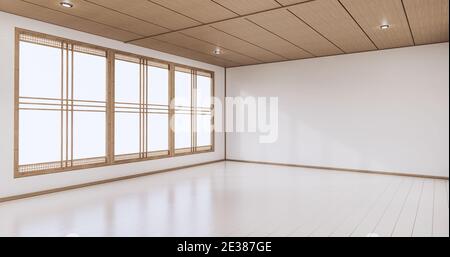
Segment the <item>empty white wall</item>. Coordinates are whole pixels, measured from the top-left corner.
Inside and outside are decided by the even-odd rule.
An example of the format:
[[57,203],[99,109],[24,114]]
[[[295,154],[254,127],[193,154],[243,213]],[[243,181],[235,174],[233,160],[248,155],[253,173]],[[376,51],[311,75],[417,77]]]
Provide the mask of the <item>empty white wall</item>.
[[319,166],[440,176],[449,177],[449,43],[439,44],[372,52],[235,68],[227,69],[227,96],[279,96],[279,138],[274,144],[258,144],[258,134],[250,133],[227,133],[227,159],[233,159]]
[[18,27],[93,44],[174,62],[214,71],[215,75],[216,96],[223,99],[224,85],[224,68],[207,64],[143,48],[61,27],[21,17],[0,12],[0,198],[39,191],[119,177],[205,162],[224,159],[224,137],[222,133],[216,133],[215,144],[216,142],[215,152],[181,157],[99,168],[25,178],[13,179],[14,114],[14,28]]

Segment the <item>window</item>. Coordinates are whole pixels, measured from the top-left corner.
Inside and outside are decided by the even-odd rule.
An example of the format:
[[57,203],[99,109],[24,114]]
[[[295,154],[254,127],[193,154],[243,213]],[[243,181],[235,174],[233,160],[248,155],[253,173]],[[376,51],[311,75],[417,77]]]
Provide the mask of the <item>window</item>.
[[147,143],[149,155],[153,156],[158,155],[165,155],[169,154],[169,111],[169,106],[170,102],[169,97],[169,75],[168,66],[159,66],[154,63],[147,62],[148,84],[148,88],[147,92],[148,96],[148,113],[147,122],[148,130]]
[[24,30],[16,29],[15,131],[15,178],[71,170],[97,167],[121,163],[154,159],[214,150],[213,111],[212,97],[214,93],[213,73],[140,56],[120,52],[91,45]]
[[169,156],[169,148],[169,66],[165,64],[156,63],[143,58],[134,57],[120,54],[115,54],[115,91],[114,95],[115,123],[115,160],[119,161],[150,158]]
[[19,124],[17,128],[18,146],[17,170],[20,174],[73,168],[106,163],[106,151],[105,147],[106,133],[106,84],[107,64],[106,51],[99,50],[79,44],[21,34],[19,38],[19,84],[17,95],[17,120]]
[[116,55],[115,64],[115,90],[114,94],[115,108],[115,151],[114,151],[116,159],[131,159],[140,157],[141,147],[141,128],[140,124],[141,120],[141,110],[140,106],[141,102],[140,93],[142,85],[141,84],[141,69],[139,59],[130,58],[126,58],[123,56]]
[[213,127],[214,123],[212,111],[213,111],[213,104],[212,100],[213,92],[213,85],[212,78],[210,73],[201,72],[197,72],[197,80],[196,78],[197,85],[195,90],[197,94],[196,101],[196,112],[197,116],[196,121],[196,128],[197,132],[196,139],[196,151],[201,151],[212,150],[213,142]]
[[212,116],[213,107],[212,98],[213,94],[212,90],[213,86],[211,73],[208,73],[182,67],[175,67],[175,80],[174,97],[175,113],[173,129],[175,132],[175,154],[182,154],[212,150],[213,148],[213,114]]
[[193,79],[193,75],[191,70],[180,68],[176,68],[175,75],[175,82],[174,99],[175,113],[173,127],[172,129],[175,131],[175,147],[176,153],[189,153],[193,151],[192,147],[193,143],[192,116],[192,99]]

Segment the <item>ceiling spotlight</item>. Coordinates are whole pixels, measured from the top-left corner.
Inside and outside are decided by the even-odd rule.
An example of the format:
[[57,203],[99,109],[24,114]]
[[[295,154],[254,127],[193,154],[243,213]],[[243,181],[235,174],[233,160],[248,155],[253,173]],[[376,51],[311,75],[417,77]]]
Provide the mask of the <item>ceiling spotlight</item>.
[[222,54],[222,50],[220,48],[216,48],[213,53],[216,55],[218,55]]
[[61,2],[60,1],[60,5],[65,8],[72,8],[73,6],[73,4],[69,2],[65,1]]
[[386,24],[382,25],[380,27],[381,30],[385,30],[390,28],[390,25]]

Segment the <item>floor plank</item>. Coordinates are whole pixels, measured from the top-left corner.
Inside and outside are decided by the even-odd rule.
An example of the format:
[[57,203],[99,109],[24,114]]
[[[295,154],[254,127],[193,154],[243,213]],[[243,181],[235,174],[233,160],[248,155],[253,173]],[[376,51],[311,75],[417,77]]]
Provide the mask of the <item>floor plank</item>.
[[432,233],[433,227],[433,217],[434,195],[434,185],[433,180],[426,180],[424,183],[423,190],[418,209],[412,235],[415,237],[431,237],[433,232]]
[[416,179],[413,185],[403,208],[397,220],[395,227],[391,236],[396,237],[409,237],[412,235],[418,207],[422,192],[422,189],[424,185],[424,179]]
[[388,190],[368,214],[356,228],[351,234],[351,236],[356,237],[364,237],[369,236],[373,233],[376,226],[380,219],[384,214],[398,192],[400,188],[404,186],[407,178],[401,178],[401,180],[396,184]]
[[379,194],[375,194],[370,197],[362,204],[358,206],[354,206],[354,208],[351,215],[348,216],[343,223],[336,227],[330,235],[332,237],[347,237],[351,235],[355,231],[357,227],[364,219],[370,212],[380,200],[388,191],[392,187],[400,180],[400,178],[392,179],[392,177],[388,184],[382,187],[382,191],[381,189]]
[[376,234],[380,236],[448,236],[449,203],[448,198],[448,181],[348,172],[232,162],[222,162],[207,165],[123,181],[20,200],[0,204],[0,236],[65,236],[69,235],[90,236],[237,236],[315,236],[366,236]]
[[346,202],[329,214],[324,216],[320,224],[309,236],[316,237],[327,237],[331,235],[336,229],[340,225],[345,222],[348,217],[352,215],[355,210],[355,206],[359,206],[364,205],[365,202],[381,194],[389,184],[388,183],[393,178],[384,177],[380,177],[376,178],[374,177],[369,179],[371,179],[373,183],[369,183],[362,188],[359,192],[354,192],[358,195],[349,198],[347,202]]
[[413,184],[413,179],[408,178],[402,185],[402,186],[399,190],[381,218],[378,222],[374,230],[374,234],[382,237],[386,237],[391,236],[397,222],[400,214],[402,210],[411,191]]
[[449,233],[449,209],[446,188],[446,184],[444,181],[436,180],[434,182],[434,199],[433,222],[433,236],[438,237],[448,237]]

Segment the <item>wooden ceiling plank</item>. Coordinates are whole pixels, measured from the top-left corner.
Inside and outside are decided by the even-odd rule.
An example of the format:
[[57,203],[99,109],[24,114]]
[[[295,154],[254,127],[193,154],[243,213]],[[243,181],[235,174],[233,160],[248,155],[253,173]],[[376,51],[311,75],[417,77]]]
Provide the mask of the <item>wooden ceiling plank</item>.
[[[268,10],[245,14],[246,15],[234,16],[230,17],[219,20],[214,20],[210,22],[204,22],[204,23],[200,25],[195,25],[190,27],[182,28],[184,29],[173,30],[169,32],[160,33],[160,34],[142,37],[131,40],[125,43],[129,43],[133,41],[137,41],[154,36],[158,36],[169,33],[175,32],[179,32],[186,29],[190,29],[198,27],[205,25],[211,25],[222,22],[239,18],[242,18],[257,14],[263,12],[267,11],[271,11],[279,9],[284,9],[288,7],[297,5],[310,2],[317,1],[315,0],[306,0],[304,1],[299,3],[295,3],[288,5],[282,6],[284,5],[279,4],[279,6],[275,8]],[[186,15],[173,9],[171,9],[165,6],[158,3],[157,1],[163,1],[163,0],[149,0],[147,1],[151,1],[172,11],[184,15]],[[279,1],[275,0],[273,0],[277,2]],[[169,0],[165,0],[164,1],[168,1]],[[195,18],[189,17],[193,19]]]
[[247,19],[249,19],[270,31],[274,32],[287,40],[311,53],[313,56],[323,56],[334,55],[344,53],[341,50],[304,23],[293,14],[287,10],[280,9],[280,10],[266,12],[251,16]]
[[200,52],[194,51],[190,49],[171,44],[166,42],[157,40],[150,38],[145,39],[132,43],[135,45],[167,53],[173,55],[175,55],[207,63],[223,67],[230,67],[237,66],[237,64],[233,62],[217,58]]
[[323,34],[307,23],[290,10],[288,9],[286,9],[286,10],[298,19],[304,24],[312,30],[316,32],[319,35],[326,40],[331,44],[338,49],[340,53],[344,53],[346,52],[337,45],[329,39],[323,35]]
[[273,35],[289,43],[293,46],[297,47],[299,49],[307,55],[309,55],[304,58],[314,57],[316,56],[307,50],[285,38],[274,32],[269,30],[266,28],[254,22],[248,18],[244,18],[248,21],[259,27]]
[[375,46],[376,50],[379,50],[378,46],[376,45],[372,39],[361,26],[358,22],[349,11],[342,3],[340,0],[337,0],[338,2],[341,6],[347,13],[354,22],[360,29],[370,42]]
[[237,16],[240,16],[240,14],[227,7],[223,5],[219,2],[214,0],[207,0],[210,1],[219,6],[229,11]]
[[123,29],[140,35],[150,35],[157,34],[169,31],[168,29],[134,18],[118,13],[120,12],[113,11],[85,1],[78,1],[69,9],[60,7],[60,1],[56,0],[21,0],[23,1],[61,12],[71,15],[77,16],[81,18],[87,19],[117,28]]
[[[409,30],[408,22],[404,13],[401,0],[373,0],[369,1],[349,0],[340,0],[341,2],[351,14],[362,28],[374,42],[379,49],[383,49],[400,47],[411,46],[414,44]],[[389,29],[383,30],[379,27],[386,24],[390,25]]]
[[417,45],[437,43],[449,41],[449,0],[403,0],[404,7],[411,27],[415,42]]
[[311,1],[309,0],[277,0],[277,2],[278,2],[284,6],[286,6],[296,4],[307,2]]
[[269,62],[286,60],[286,59],[267,50],[257,46],[239,38],[216,29],[210,26],[206,25],[205,26],[184,30],[182,33],[186,34],[191,36],[211,43],[219,47],[230,49],[236,51],[240,53],[245,53],[249,56],[262,62]]
[[275,1],[273,0],[210,0],[240,15],[243,15],[251,13],[263,11],[279,7],[281,6]]
[[188,0],[190,1],[182,0],[149,0],[152,2],[158,4],[167,8],[183,14],[193,19],[201,22],[206,23],[239,16],[227,9],[218,5],[211,1],[201,0]]
[[306,2],[302,4],[289,7],[288,9],[310,26],[321,33],[325,37],[331,41],[346,53],[362,52],[365,51],[376,50],[376,47],[359,26],[352,18],[349,14],[341,5],[337,0],[317,0],[316,1]]
[[197,38],[188,34],[183,32],[178,32],[181,34],[185,36],[202,42],[208,44],[208,45],[213,48],[209,48],[213,51],[209,51],[210,54],[212,52],[214,56],[218,55],[214,52],[218,49],[222,50],[222,54],[228,54],[232,53],[233,55],[237,54],[238,58],[242,59],[244,63],[248,62],[249,63],[259,63],[263,62],[263,61],[256,58],[247,54],[234,49],[228,48],[224,46],[221,46],[200,38]]
[[[421,44],[448,42],[448,0],[373,0],[369,1],[353,0],[171,0],[77,0],[73,8],[67,9],[61,8],[58,0],[0,0],[0,10],[89,33],[126,42],[135,42],[134,44],[220,66],[231,67],[339,54],[407,46]],[[217,46],[224,50],[220,56],[212,53]],[[385,23],[390,25],[389,30],[380,30],[379,26]]]
[[174,30],[197,25],[202,24],[194,20],[185,16],[172,11],[151,2],[147,0],[129,0],[125,1],[121,0],[85,0],[85,1],[118,11],[119,11],[132,17],[158,25],[171,30]]
[[282,56],[287,59],[299,59],[312,57],[308,53],[293,45],[289,42],[280,38],[249,21],[244,18],[240,18],[238,19],[229,20],[224,22],[216,23],[213,27],[226,32],[232,35],[236,36],[263,48],[268,49],[272,52]]
[[2,11],[52,24],[65,27],[87,33],[121,41],[129,40],[138,36],[137,34],[108,26],[95,22],[91,22],[91,21],[50,9],[21,1],[13,0],[0,0],[0,11]]
[[405,8],[404,2],[405,1],[401,0],[403,10],[408,24],[408,26],[412,40],[413,40],[413,44],[416,45],[416,44],[413,32],[411,28],[411,26],[408,15]]
[[157,40],[167,42],[173,45],[186,48],[222,59],[233,62],[238,64],[257,63],[261,62],[250,57],[240,54],[228,49],[223,49],[222,53],[218,56],[214,54],[214,50],[218,47],[213,44],[191,37],[180,32],[174,32],[176,33],[167,34],[153,38]]

